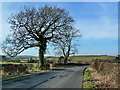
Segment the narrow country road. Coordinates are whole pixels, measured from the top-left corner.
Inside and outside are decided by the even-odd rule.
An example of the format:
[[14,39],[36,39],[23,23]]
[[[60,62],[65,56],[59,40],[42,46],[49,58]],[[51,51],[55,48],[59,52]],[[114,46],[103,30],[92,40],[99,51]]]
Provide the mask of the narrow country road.
[[84,69],[89,66],[69,66],[71,67],[66,67],[62,69],[58,70],[53,70],[42,74],[38,74],[30,76],[25,77],[18,79],[6,81],[2,83],[2,88],[32,88],[30,89],[35,88],[82,88],[83,74]]

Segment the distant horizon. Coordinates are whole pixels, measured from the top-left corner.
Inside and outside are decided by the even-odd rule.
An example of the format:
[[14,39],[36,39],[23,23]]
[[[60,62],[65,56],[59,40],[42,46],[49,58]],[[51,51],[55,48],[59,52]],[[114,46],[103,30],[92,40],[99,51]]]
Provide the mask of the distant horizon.
[[[86,54],[76,55],[76,53],[75,56],[118,56],[116,55],[109,55],[111,54],[107,55],[97,54]],[[29,57],[30,56],[37,57],[39,56],[29,55],[17,55],[16,57],[24,56],[28,56]],[[46,57],[61,57],[59,56],[43,56]],[[1,55],[0,53],[0,56],[7,56],[9,55]],[[70,56],[74,56],[74,55],[70,55]],[[10,57],[11,56],[9,56],[9,57]]]

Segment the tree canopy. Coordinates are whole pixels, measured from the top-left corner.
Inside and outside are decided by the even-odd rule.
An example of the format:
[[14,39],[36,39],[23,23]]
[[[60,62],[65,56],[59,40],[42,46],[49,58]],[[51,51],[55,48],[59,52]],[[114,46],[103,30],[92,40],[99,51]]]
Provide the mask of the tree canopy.
[[74,22],[74,21],[67,11],[56,6],[52,6],[46,5],[38,8],[32,7],[27,7],[25,6],[19,13],[15,13],[17,14],[10,16],[12,17],[8,19],[8,22],[11,26],[11,31],[12,33],[7,36],[5,42],[4,40],[3,45],[2,47],[4,52],[8,55],[12,57],[14,57],[19,54],[25,50],[29,48],[35,47],[39,47],[39,57],[42,62],[40,63],[43,63],[44,55],[47,45],[53,38],[57,38],[61,36],[60,35],[59,33],[65,32],[66,28],[68,28],[70,27],[72,22]]
[[55,50],[57,48],[56,52],[59,54],[60,53],[61,55],[61,52],[64,57],[64,63],[66,63],[68,58],[70,54],[75,53],[77,52],[77,48],[78,44],[77,44],[75,39],[78,37],[81,37],[81,32],[80,34],[79,30],[76,29],[72,26],[71,26],[64,31],[65,32],[60,32],[60,37],[58,38],[53,39],[53,45],[55,46]]

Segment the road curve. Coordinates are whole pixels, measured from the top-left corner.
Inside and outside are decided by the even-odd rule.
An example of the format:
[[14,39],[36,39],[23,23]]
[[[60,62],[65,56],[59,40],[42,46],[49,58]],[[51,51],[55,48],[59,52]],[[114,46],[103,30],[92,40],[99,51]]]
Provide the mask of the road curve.
[[83,74],[84,69],[88,66],[75,66],[73,67],[67,67],[62,70],[60,70],[56,71],[60,73],[56,74],[56,77],[47,81],[47,82],[41,84],[33,88],[82,88]]
[[39,74],[34,75],[21,78],[17,79],[9,80],[2,83],[2,88],[27,88],[31,89],[36,88],[82,88],[83,74],[84,69],[87,67],[88,67],[88,65],[86,66],[74,66],[66,67],[62,69],[58,70],[53,70],[45,73]]

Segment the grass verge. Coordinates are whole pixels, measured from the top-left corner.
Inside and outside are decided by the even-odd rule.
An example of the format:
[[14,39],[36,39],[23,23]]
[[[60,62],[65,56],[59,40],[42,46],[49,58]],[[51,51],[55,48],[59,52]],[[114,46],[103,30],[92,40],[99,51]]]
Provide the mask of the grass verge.
[[[43,70],[36,72],[32,73],[22,74],[16,74],[12,75],[2,76],[2,81],[5,81],[18,78],[32,75],[40,73],[48,72],[50,70]],[[52,69],[54,70],[64,68],[62,67],[53,67]]]
[[92,81],[94,81],[92,77],[91,73],[88,68],[85,70],[83,81],[83,88],[93,88],[93,84]]
[[12,75],[2,76],[2,81],[5,81],[18,78],[28,76],[40,73],[43,73],[48,71],[50,70],[40,70],[42,71],[32,73],[20,74],[16,74]]

